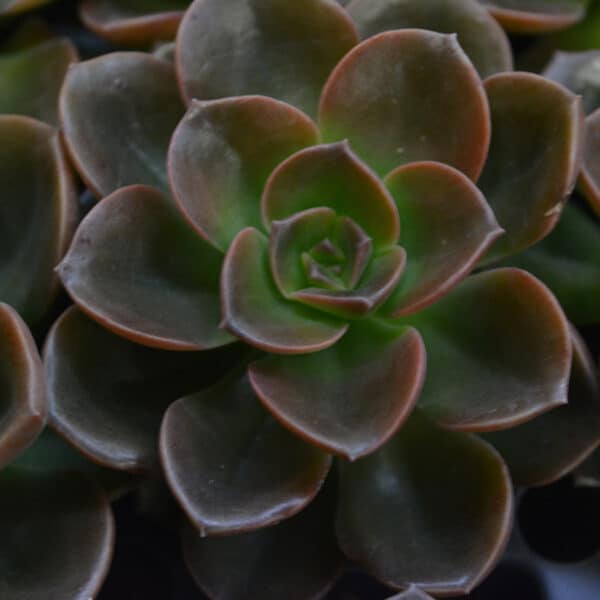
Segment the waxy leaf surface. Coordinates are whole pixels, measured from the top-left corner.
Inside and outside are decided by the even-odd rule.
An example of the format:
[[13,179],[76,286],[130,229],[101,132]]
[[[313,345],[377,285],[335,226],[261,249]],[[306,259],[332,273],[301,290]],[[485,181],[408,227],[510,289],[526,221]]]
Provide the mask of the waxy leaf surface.
[[329,470],[331,457],[308,445],[279,425],[255,397],[247,378],[226,380],[203,392],[180,399],[168,409],[161,428],[160,443],[161,460],[168,483],[189,518],[202,534],[230,534],[253,530],[274,524],[298,512],[316,495]]
[[512,55],[508,38],[496,21],[476,0],[411,0],[398,2],[397,0],[380,0],[376,2],[369,0],[352,0],[346,7],[363,40],[384,31],[411,28],[429,30],[449,34],[456,33],[461,46],[483,78],[498,72],[512,70]]
[[169,175],[174,196],[183,212],[200,234],[221,250],[225,251],[237,233],[246,226],[261,227],[260,200],[265,182],[275,167],[292,154],[304,147],[316,143],[318,135],[316,127],[308,117],[290,105],[262,96],[247,96],[206,102],[192,101],[188,112],[175,131],[169,150]]
[[84,0],[79,7],[80,17],[84,24],[96,34],[116,44],[130,44],[141,45],[150,43],[157,40],[166,40],[174,38],[185,10],[189,4],[189,0]]
[[173,65],[147,54],[132,52],[116,52],[74,65],[68,72],[60,97],[61,120],[67,146],[77,169],[89,188],[99,196],[105,196],[122,187],[132,184],[148,184],[167,191],[166,162],[167,150],[171,136],[184,111],[177,89]]
[[114,525],[108,501],[96,486],[77,473],[47,473],[36,470],[9,468],[0,472],[0,528],[2,532],[2,544],[0,550],[0,597],[8,599],[49,600],[88,600],[96,595],[109,566],[114,538]]
[[357,32],[346,12],[332,0],[305,0],[301,3],[285,2],[278,0],[195,0],[183,19],[177,38],[177,69],[183,95],[188,99],[206,99],[253,94],[269,96],[282,100],[299,108],[311,116],[315,115],[320,91],[333,67],[358,41]]
[[395,200],[403,225],[401,240],[402,245],[407,251],[407,267],[399,283],[383,310],[392,316],[397,317],[421,310],[448,292],[469,273],[477,261],[502,231],[484,197],[474,184],[463,173],[440,163],[425,162],[406,165],[398,168],[388,175],[385,181]]
[[59,125],[58,102],[60,89],[70,64],[77,62],[77,53],[71,42],[65,39],[52,39],[38,45],[15,52],[0,54],[0,113],[21,114],[44,121],[54,126]]
[[334,346],[321,352],[299,356],[268,356],[251,364],[249,370],[250,379],[257,394],[266,406],[286,427],[311,443],[352,460],[372,452],[381,445],[399,428],[410,413],[419,394],[425,373],[425,350],[419,334],[415,329],[397,328],[378,322],[359,321],[351,325],[347,334]]
[[474,179],[478,177],[486,157],[490,135],[489,110],[482,84],[476,71],[456,40],[456,36],[412,29],[381,33],[363,42],[344,57],[328,80],[320,100],[319,121],[324,141],[349,140],[354,151],[383,176],[399,165],[420,160],[434,160],[450,164]]
[[599,217],[600,215],[600,108],[586,118],[583,151],[583,162],[579,181],[581,189],[592,208]]
[[210,596],[224,600],[236,600],[243,597],[265,600],[303,600],[320,598],[331,585],[341,569],[342,557],[337,545],[333,529],[334,517],[334,496],[328,483],[312,502],[297,515],[277,525],[244,534],[215,538],[203,538],[189,526],[183,533],[183,544],[184,558],[198,586]]
[[492,443],[502,455],[509,467],[513,480],[516,484],[529,486],[548,484],[569,472],[585,459],[600,442],[600,391],[595,364],[584,343],[573,327],[572,331],[573,347],[573,361],[569,387],[568,404],[550,411],[524,424],[504,431],[494,432],[486,435],[486,439]]
[[0,115],[0,137],[3,141],[0,150],[0,187],[3,191],[0,206],[0,300],[8,303],[16,309],[27,322],[33,325],[43,317],[53,301],[58,288],[58,280],[53,271],[66,249],[71,237],[75,219],[76,201],[72,179],[61,149],[58,131],[41,122],[26,117],[11,115]]
[[568,326],[559,304],[545,287],[531,275],[518,269],[495,269],[469,277],[451,293],[427,309],[409,318],[423,336],[427,353],[427,375],[418,406],[442,426],[451,429],[467,431],[485,431],[512,427],[566,402],[571,359],[571,344]]
[[380,580],[396,588],[405,588],[414,583],[429,593],[448,595],[467,593],[486,575],[501,555],[510,532],[512,509],[512,490],[507,469],[497,452],[485,442],[471,435],[440,430],[417,411],[392,439],[378,452],[354,463],[344,463],[341,467],[341,480],[337,524],[338,541],[349,558],[357,561]]
[[6,304],[0,302],[0,468],[7,464],[32,443],[44,427],[47,411],[46,391],[41,362],[36,346],[27,327],[15,310]]
[[573,188],[580,167],[581,147],[583,136],[583,112],[580,99],[562,86],[531,73],[509,73],[492,76],[485,83],[490,102],[492,123],[492,140],[489,154],[479,185],[494,212],[500,225],[506,232],[493,247],[488,257],[494,259],[519,252],[532,245],[549,233],[559,219],[564,202]]
[[170,404],[182,396],[199,390],[212,383],[239,358],[240,350],[236,347],[212,351],[179,353],[143,347],[108,332],[72,307],[57,321],[46,342],[44,363],[47,381],[52,424],[77,448],[92,459],[108,467],[130,471],[148,470],[157,464],[157,438],[163,414]]
[[218,280],[222,255],[200,238],[184,220],[172,203],[156,189],[144,186],[132,186],[119,190],[96,205],[81,223],[68,253],[57,270],[67,290],[84,312],[112,331],[139,343],[166,349],[193,350],[213,348],[229,342],[231,338],[218,327],[220,315]]
[[275,285],[270,268],[267,239],[255,228],[246,228],[238,234],[227,253],[223,266],[221,278],[221,288],[223,319],[223,327],[247,343],[266,351],[285,354],[295,354],[318,351],[330,346],[342,337],[348,325],[334,318],[291,301],[285,300]]
[[0,17],[7,16],[11,16],[40,7],[46,4],[53,2],[55,0],[0,0]]
[[412,585],[405,591],[400,593],[389,597],[385,600],[433,600],[429,595],[419,589],[417,586]]

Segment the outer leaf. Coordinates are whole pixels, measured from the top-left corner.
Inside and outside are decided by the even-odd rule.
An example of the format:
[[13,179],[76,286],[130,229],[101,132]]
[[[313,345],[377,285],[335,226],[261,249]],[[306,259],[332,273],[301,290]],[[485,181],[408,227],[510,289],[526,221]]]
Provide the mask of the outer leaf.
[[570,203],[565,208],[562,216],[553,232],[546,238],[529,250],[510,259],[511,263],[532,273],[546,284],[556,296],[569,319],[577,325],[585,325],[600,322],[600,231],[597,224],[575,205]]
[[512,73],[493,76],[485,82],[491,106],[493,135],[488,158],[479,184],[506,235],[497,242],[488,256],[496,258],[516,253],[532,245],[550,232],[560,217],[564,201],[572,190],[580,167],[581,146],[583,138],[583,111],[580,99],[558,84],[529,73]]
[[280,294],[271,276],[268,253],[268,242],[260,232],[252,228],[246,228],[238,234],[226,255],[221,276],[221,292],[223,315],[223,327],[247,343],[266,351],[284,354],[294,354],[319,351],[330,346],[342,337],[348,326],[343,322],[284,299]]
[[507,36],[498,24],[476,0],[428,0],[424,2],[420,0],[385,0],[374,3],[370,0],[353,0],[348,3],[347,10],[355,23],[363,39],[384,31],[411,28],[430,30],[449,34],[456,33],[460,44],[483,78],[498,72],[512,70],[512,54]]
[[587,0],[479,0],[481,4],[487,6],[491,13],[508,31],[516,33],[542,33],[566,28],[580,21],[585,15]]
[[224,381],[206,391],[180,399],[168,409],[161,429],[160,450],[166,478],[177,499],[201,534],[226,534],[249,531],[276,523],[300,511],[317,493],[329,470],[331,457],[307,445],[281,427],[257,402],[246,377],[239,380]]
[[8,54],[0,55],[0,113],[22,114],[45,121],[52,125],[58,125],[58,99],[61,86],[69,65],[77,61],[77,53],[71,42],[65,39],[52,39],[33,47]]
[[567,405],[553,410],[523,425],[504,431],[488,434],[487,438],[499,451],[507,462],[515,483],[528,486],[548,484],[569,472],[589,456],[600,442],[600,391],[595,365],[583,341],[573,327],[571,332],[573,343],[573,362],[569,390],[569,400]]
[[99,196],[105,196],[121,187],[131,184],[146,184],[156,186],[164,190],[168,188],[165,165],[168,145],[171,135],[183,113],[183,107],[177,91],[173,66],[148,54],[119,52],[104,55],[77,65],[70,69],[63,86],[60,98],[61,119],[67,146],[77,169],[88,186]]
[[420,336],[415,329],[396,328],[377,322],[358,321],[351,326],[349,332],[333,347],[318,353],[301,356],[268,356],[251,364],[249,370],[250,380],[257,394],[265,405],[282,424],[308,441],[351,460],[356,459],[376,450],[401,426],[410,413],[419,394],[425,373],[425,350]]
[[150,43],[157,40],[166,40],[174,38],[185,10],[189,4],[189,0],[84,0],[79,7],[80,17],[84,24],[96,34],[116,44],[130,44],[141,45]]
[[91,459],[108,467],[125,470],[150,470],[157,462],[156,440],[164,412],[172,402],[183,395],[194,392],[214,382],[239,357],[240,351],[236,348],[219,351],[195,353],[176,353],[146,348],[113,335],[86,317],[75,308],[70,308],[57,322],[48,337],[45,349],[45,367],[51,411],[51,422],[72,444]]
[[354,150],[382,175],[401,164],[422,160],[436,160],[455,166],[474,180],[478,177],[486,157],[490,134],[489,111],[483,88],[477,73],[459,45],[455,35],[446,35],[420,30],[402,30],[383,33],[368,39],[352,50],[336,67],[324,88],[319,107],[319,120],[324,141],[332,141],[348,138]]
[[417,586],[411,585],[408,590],[405,591],[393,596],[391,596],[386,600],[433,600],[429,595],[420,590]]
[[85,478],[75,473],[46,473],[34,470],[10,468],[0,472],[0,528],[3,534],[0,550],[0,596],[7,599],[48,600],[88,600],[96,594],[109,567],[114,537],[114,526],[109,504],[104,496]]
[[47,409],[46,395],[41,362],[34,341],[25,324],[13,308],[0,302],[0,468],[7,464],[32,443],[44,427]]
[[16,15],[23,12],[48,4],[55,0],[0,0],[0,17]]
[[348,143],[344,142],[317,146],[300,151],[281,164],[270,176],[265,186],[262,201],[263,220],[267,229],[273,221],[287,218],[298,212],[314,207],[325,206],[336,211],[338,215],[351,217],[371,237],[376,248],[393,244],[397,241],[399,233],[399,218],[392,198],[376,175],[353,153]]
[[260,226],[260,199],[264,185],[271,171],[288,156],[304,147],[317,143],[318,132],[313,122],[297,109],[273,99],[259,96],[248,96],[205,102],[192,101],[188,112],[175,131],[169,150],[168,167],[173,193],[182,211],[198,231],[215,246],[225,251],[237,233],[245,226]]
[[427,376],[419,406],[443,427],[463,431],[485,431],[513,427],[567,401],[567,390],[571,359],[571,345],[568,324],[557,301],[541,283],[526,272],[515,269],[496,269],[470,277],[442,300],[411,318],[423,336],[428,355]]
[[315,114],[320,91],[333,67],[358,41],[357,32],[345,11],[332,0],[304,0],[301,4],[276,0],[195,0],[183,19],[177,38],[177,69],[183,96],[187,98],[211,99],[221,97],[257,94],[275,97],[299,108],[311,116]]
[[582,96],[583,105],[586,113],[590,113],[600,107],[600,82],[598,76],[600,64],[600,51],[593,50],[585,52],[565,52],[557,51],[543,72],[543,76],[563,85],[575,93]]
[[52,270],[65,251],[73,231],[76,208],[76,197],[72,179],[62,152],[57,131],[42,123],[26,117],[3,114],[0,118],[0,138],[4,141],[0,148],[0,187],[3,191],[0,206],[0,299],[14,306],[27,322],[34,324],[42,318],[53,301],[58,288],[58,280]]
[[467,593],[476,586],[491,569],[500,556],[510,533],[512,509],[512,490],[507,470],[499,455],[488,444],[477,438],[461,433],[448,432],[436,427],[416,411],[396,436],[381,451],[355,463],[342,465],[339,512],[337,522],[338,539],[344,552],[351,558],[358,561],[379,579],[396,588],[404,588],[416,583],[423,591],[443,595]]
[[579,182],[581,189],[593,210],[600,216],[600,159],[598,158],[600,150],[600,108],[586,118],[585,125],[585,139],[583,149],[583,162]]
[[155,189],[143,186],[131,186],[119,190],[96,205],[81,223],[68,253],[57,269],[65,287],[84,312],[112,331],[139,343],[160,348],[184,350],[207,349],[228,343],[231,338],[217,327],[220,317],[218,283],[221,255],[198,237],[184,221],[168,200]]
[[441,163],[425,162],[406,165],[395,170],[386,177],[386,183],[395,200],[404,223],[401,242],[407,250],[407,267],[402,279],[383,309],[394,317],[410,314],[422,309],[447,293],[468,274],[493,241],[503,233],[483,195],[468,178],[458,171]]
[[263,600],[303,600],[320,598],[330,586],[341,568],[341,554],[337,547],[333,530],[334,497],[328,484],[310,505],[297,515],[277,525],[241,535],[218,538],[203,538],[189,526],[183,534],[183,548],[185,560],[196,582],[209,596],[225,600],[236,600],[240,598],[259,598]]

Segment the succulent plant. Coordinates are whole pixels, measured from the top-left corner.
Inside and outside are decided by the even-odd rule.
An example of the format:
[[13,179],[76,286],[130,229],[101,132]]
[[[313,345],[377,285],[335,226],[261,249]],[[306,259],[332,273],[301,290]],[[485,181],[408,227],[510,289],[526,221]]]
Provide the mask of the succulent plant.
[[[574,206],[562,209],[590,152],[590,128],[570,79],[513,72],[509,40],[487,9],[509,30],[533,32],[561,29],[583,18],[585,2],[370,1],[198,0],[191,2],[87,0],[80,5],[82,20],[96,33],[116,43],[149,46],[178,32],[172,64],[169,44],[152,53],[116,52],[78,63],[70,45],[63,41],[16,49],[0,65],[0,84],[10,90],[6,111],[30,115],[0,117],[0,135],[12,136],[0,172],[15,191],[7,222],[31,232],[35,250],[13,234],[6,273],[24,272],[23,261],[36,266],[34,276],[13,287],[14,276],[0,271],[1,300],[10,302],[31,325],[47,314],[57,288],[53,269],[67,249],[74,219],[73,183],[55,129],[33,118],[59,124],[70,161],[87,187],[100,199],[78,228],[57,272],[74,303],[55,323],[45,341],[43,371],[32,339],[17,312],[0,304],[0,382],[11,391],[0,431],[2,506],[0,518],[11,534],[0,555],[22,557],[12,579],[0,568],[0,596],[86,598],[96,593],[108,566],[114,532],[107,496],[129,488],[133,475],[156,478],[160,471],[186,517],[181,536],[186,562],[198,586],[215,598],[322,597],[349,558],[410,600],[469,592],[491,571],[508,541],[513,515],[513,485],[542,485],[578,467],[600,442],[600,401],[596,369],[585,345],[546,286],[515,264],[541,274],[577,324],[595,320],[595,306],[561,287],[565,274],[539,269],[531,258],[570,247],[584,262],[599,242],[571,232],[587,230]],[[20,544],[21,528],[35,528],[40,549],[60,535],[55,582],[48,562]],[[36,75],[42,67],[50,78],[38,95]],[[45,497],[49,510],[38,515],[33,497]],[[39,241],[48,223],[55,225],[45,247]],[[584,288],[598,284],[594,264]],[[57,189],[52,203],[43,202],[47,189]],[[32,207],[33,220],[23,212],[24,197]],[[40,99],[27,108],[20,97]]]

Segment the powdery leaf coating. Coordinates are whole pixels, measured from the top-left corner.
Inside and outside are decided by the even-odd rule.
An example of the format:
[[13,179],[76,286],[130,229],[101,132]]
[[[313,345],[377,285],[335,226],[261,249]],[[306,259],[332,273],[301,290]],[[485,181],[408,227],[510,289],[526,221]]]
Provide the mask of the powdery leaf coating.
[[332,0],[305,0],[301,3],[285,2],[278,0],[195,0],[184,17],[177,38],[177,70],[183,96],[189,100],[193,98],[206,99],[253,94],[275,97],[295,106],[311,116],[315,115],[320,91],[333,67],[359,40],[354,26],[344,10]]
[[573,362],[569,388],[568,404],[550,411],[527,423],[507,430],[487,434],[486,437],[499,451],[508,465],[514,482],[519,485],[546,485],[558,479],[572,470],[590,455],[600,442],[600,390],[595,364],[583,341],[572,327],[573,353]]
[[14,307],[28,323],[35,325],[46,314],[58,291],[58,279],[52,270],[64,254],[74,229],[77,202],[72,177],[61,148],[58,131],[45,124],[27,117],[11,115],[0,115],[0,137],[3,141],[0,150],[0,187],[3,191],[0,207],[0,299]]
[[479,0],[503,26],[506,30],[515,33],[542,33],[564,29],[582,20],[585,15],[587,0]]
[[240,349],[233,345],[221,350],[179,353],[147,348],[113,335],[86,317],[77,308],[70,308],[59,318],[47,338],[44,355],[44,363],[48,389],[52,425],[80,451],[96,462],[114,469],[137,471],[148,471],[158,463],[156,441],[164,412],[173,401],[213,383],[231,364],[240,358]]
[[506,268],[488,271],[469,277],[449,294],[427,309],[409,318],[423,336],[427,353],[427,375],[418,406],[442,427],[464,431],[486,431],[513,427],[566,402],[571,359],[571,341],[567,322],[557,301],[539,281],[524,271]]
[[236,380],[232,377],[203,392],[177,400],[166,412],[160,435],[160,454],[167,482],[189,518],[202,535],[222,535],[250,531],[274,524],[297,513],[317,494],[330,468],[331,457],[307,445],[278,424],[262,407],[256,398],[246,376]]
[[397,242],[400,225],[398,214],[392,198],[379,179],[354,153],[347,142],[314,146],[303,150],[290,157],[273,171],[265,186],[262,201],[262,211],[264,224],[268,229],[272,221],[287,218],[298,212],[314,207],[325,206],[334,210],[340,216],[347,216],[354,220],[372,240],[375,248],[384,247]]
[[476,0],[402,0],[380,0],[376,2],[369,0],[351,0],[346,8],[363,39],[384,31],[411,28],[416,28],[450,34],[456,33],[460,44],[482,78],[503,71],[512,70],[512,54],[508,38],[496,21]]
[[517,253],[534,244],[550,232],[560,217],[564,202],[574,187],[579,170],[583,137],[583,111],[580,99],[562,86],[530,73],[507,73],[493,76],[484,82],[490,103],[493,134],[488,157],[479,185],[506,234],[495,243],[487,258],[493,259]]
[[346,335],[335,346],[317,353],[300,356],[269,356],[252,363],[249,368],[250,380],[257,394],[264,404],[283,425],[306,440],[328,451],[354,460],[374,451],[399,429],[410,413],[418,397],[425,374],[425,350],[420,336],[415,329],[394,328],[379,322],[363,321],[352,324]]
[[429,595],[419,589],[417,586],[411,585],[406,591],[389,597],[385,600],[433,600]]
[[262,96],[245,96],[205,102],[192,101],[189,110],[175,131],[169,148],[168,168],[173,194],[182,211],[199,233],[215,246],[225,251],[237,233],[246,226],[261,227],[260,200],[265,182],[275,167],[289,156],[302,148],[315,144],[318,138],[316,126],[307,116],[290,105]]
[[501,555],[510,534],[512,514],[512,490],[507,469],[499,455],[490,445],[474,436],[439,429],[416,410],[392,440],[376,453],[353,463],[342,463],[337,522],[338,539],[342,549],[349,558],[357,561],[380,580],[395,588],[405,588],[415,583],[425,592],[443,595],[454,595],[471,591],[485,576]]
[[114,539],[114,525],[109,503],[99,489],[83,476],[72,472],[45,472],[36,470],[9,468],[0,472],[0,528],[3,533],[0,551],[0,598],[38,600],[88,600],[96,595],[109,567]]
[[134,52],[115,52],[71,66],[64,83],[59,102],[62,126],[68,150],[78,171],[90,189],[100,197],[108,195],[118,189],[131,184],[148,184],[167,191],[166,162],[167,150],[171,136],[184,111],[177,89],[173,65],[147,54]]
[[585,132],[583,150],[583,161],[579,181],[579,185],[590,205],[597,215],[600,216],[600,108],[586,118],[585,123]]
[[27,327],[16,311],[6,304],[0,302],[0,467],[5,466],[33,442],[45,425],[47,410],[46,392],[41,361],[34,341]]
[[84,312],[113,332],[138,343],[163,349],[192,350],[209,349],[229,343],[233,339],[220,329],[219,278],[222,255],[199,237],[183,219],[171,202],[156,189],[144,186],[131,186],[119,190],[97,204],[81,223],[69,251],[57,269],[65,288]]
[[54,126],[59,124],[58,107],[59,92],[69,65],[78,61],[77,53],[71,42],[65,39],[52,39],[37,45],[8,53],[0,53],[0,113],[21,114],[44,121]]
[[244,534],[215,538],[203,538],[189,526],[183,532],[183,550],[185,561],[198,586],[209,596],[223,600],[237,600],[241,598],[259,598],[263,600],[315,600],[323,597],[341,570],[342,556],[337,546],[333,529],[335,500],[331,485],[327,482],[323,489],[313,501],[297,515],[277,525]]
[[97,35],[117,44],[145,45],[157,40],[168,40],[174,38],[185,10],[189,4],[189,0],[84,0],[79,6],[79,12],[82,22]]
[[395,200],[403,225],[401,240],[403,246],[407,251],[407,267],[399,283],[383,310],[395,318],[421,310],[447,293],[467,275],[493,242],[503,233],[483,195],[471,181],[459,171],[440,163],[422,162],[399,167],[386,177],[385,182]]
[[456,36],[415,29],[407,29],[383,33],[368,39],[347,54],[330,76],[321,96],[319,111],[319,122],[324,142],[348,139],[354,151],[383,176],[399,165],[422,160],[435,160],[456,167],[472,179],[476,180],[485,162],[490,136],[489,110],[482,84],[476,71],[456,40]]
[[249,344],[269,352],[285,354],[295,354],[313,352],[329,347],[339,340],[347,330],[347,324],[332,317],[284,299],[274,283],[270,269],[267,239],[257,229],[247,228],[240,232],[231,245],[225,258],[221,275],[221,290],[223,325],[225,329]]

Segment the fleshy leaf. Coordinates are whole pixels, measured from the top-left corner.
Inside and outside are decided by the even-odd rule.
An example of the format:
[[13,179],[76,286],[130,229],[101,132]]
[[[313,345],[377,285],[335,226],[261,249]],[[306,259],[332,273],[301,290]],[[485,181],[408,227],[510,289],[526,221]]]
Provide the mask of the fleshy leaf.
[[543,76],[563,85],[575,93],[582,96],[583,105],[586,113],[590,113],[600,107],[600,51],[595,50],[584,52],[565,52],[557,51],[543,72]]
[[0,17],[16,15],[53,2],[55,0],[0,0]]
[[485,436],[500,452],[508,465],[514,482],[520,485],[544,485],[552,482],[566,474],[587,458],[600,442],[600,390],[595,365],[583,341],[573,327],[572,331],[573,347],[573,362],[569,390],[568,404],[550,411],[520,426],[503,431],[494,432]]
[[337,215],[350,217],[370,236],[376,248],[396,243],[399,233],[399,218],[393,200],[379,179],[352,151],[347,142],[315,146],[302,150],[281,164],[270,176],[265,187],[262,202],[263,220],[268,229],[272,221],[285,219],[298,212],[315,207],[326,206],[336,211]]
[[239,358],[240,351],[236,346],[212,351],[179,353],[147,348],[113,335],[72,307],[57,322],[47,338],[44,356],[52,425],[76,447],[94,461],[111,468],[131,471],[148,470],[157,465],[156,442],[163,414],[171,403],[182,396],[196,391],[212,383]]
[[507,268],[483,272],[468,278],[451,293],[427,309],[409,318],[422,334],[427,352],[427,375],[418,406],[444,428],[466,431],[486,431],[512,427],[566,402],[571,359],[571,341],[567,322],[557,301],[539,281],[524,271]]
[[256,229],[248,228],[241,231],[232,243],[224,261],[221,278],[221,293],[223,312],[223,327],[247,343],[266,351],[284,354],[294,354],[319,351],[330,346],[342,337],[348,326],[344,322],[284,299],[275,285],[270,269],[267,239]]
[[117,44],[126,44],[143,45],[158,40],[166,40],[174,38],[185,10],[189,4],[189,0],[84,0],[79,7],[79,12],[82,22],[97,35]]
[[400,2],[393,0],[380,0],[376,2],[369,0],[353,0],[348,4],[347,9],[363,39],[385,31],[412,28],[435,31],[449,34],[456,33],[460,44],[483,78],[502,71],[512,70],[512,55],[508,38],[500,26],[476,0],[411,0]]
[[596,222],[589,218],[582,210],[572,203],[568,203],[555,229],[543,240],[525,252],[509,259],[510,264],[525,269],[541,279],[553,291],[569,319],[577,325],[587,325],[600,322],[600,230]]
[[389,597],[385,600],[433,600],[433,598],[424,592],[420,590],[417,586],[411,585],[406,591]]
[[550,232],[560,217],[564,202],[573,188],[580,166],[581,146],[583,139],[583,112],[580,98],[576,96],[560,85],[530,73],[510,73],[493,76],[485,82],[490,102],[493,134],[488,158],[479,185],[506,234],[495,243],[487,257],[494,259],[519,252],[532,245]]
[[184,111],[177,88],[173,66],[148,54],[133,52],[116,52],[74,65],[69,71],[62,89],[59,104],[66,145],[80,174],[90,189],[99,196],[105,196],[122,187],[132,184],[148,184],[167,190],[166,162],[167,150],[171,136]]
[[347,334],[333,347],[318,353],[301,356],[268,356],[251,364],[249,370],[251,383],[264,404],[283,425],[311,443],[352,460],[373,452],[399,428],[410,413],[419,394],[425,373],[425,350],[420,336],[415,329],[397,328],[378,322],[359,321],[351,325]]
[[58,280],[53,270],[65,251],[72,235],[76,213],[76,198],[72,178],[61,149],[58,132],[45,124],[27,117],[0,114],[0,137],[3,141],[0,150],[0,187],[3,191],[0,206],[0,299],[14,307],[28,323],[34,325],[43,317],[52,303],[58,290]]
[[384,308],[385,312],[397,317],[421,310],[447,293],[469,273],[478,260],[502,231],[484,197],[474,184],[460,172],[440,163],[426,162],[406,165],[398,168],[388,175],[386,183],[395,200],[404,225],[401,240],[403,246],[407,251],[407,264],[405,273]]
[[312,307],[343,318],[359,318],[373,311],[383,303],[393,291],[401,277],[406,263],[406,253],[404,249],[396,246],[381,252],[373,257],[362,278],[354,289],[346,291],[335,291],[316,288],[308,288],[294,292],[290,298]]
[[65,39],[52,39],[38,45],[8,54],[0,53],[0,113],[21,114],[44,121],[54,126],[58,126],[58,99],[61,86],[69,65],[77,61],[77,53],[71,42]]
[[583,19],[588,0],[479,0],[503,26],[507,31],[518,33],[542,33],[564,29]]
[[245,226],[260,227],[260,199],[264,185],[271,171],[287,157],[304,147],[316,143],[318,135],[316,127],[308,117],[290,105],[263,96],[248,96],[205,102],[192,101],[188,112],[176,130],[170,146],[168,167],[173,193],[182,211],[198,231],[216,247],[225,251],[237,233]]
[[434,160],[450,164],[462,171],[472,179],[477,179],[486,158],[490,135],[489,110],[483,87],[476,71],[456,40],[456,36],[420,30],[402,30],[383,33],[368,39],[348,53],[332,73],[322,93],[319,110],[319,120],[324,141],[333,141],[348,138],[353,149],[382,176],[398,166],[418,160]]
[[46,392],[41,361],[34,341],[27,327],[15,310],[6,304],[0,302],[0,468],[6,465],[34,441],[43,428],[46,420],[47,407]]
[[586,118],[585,125],[585,132],[583,150],[583,160],[579,183],[581,189],[592,208],[599,217],[600,215],[600,108]]
[[57,270],[67,290],[83,311],[113,332],[145,345],[168,349],[189,350],[207,349],[228,343],[232,339],[218,328],[220,317],[218,280],[222,256],[199,237],[183,219],[172,204],[156,189],[144,186],[131,186],[119,190],[96,205],[81,223],[69,251]]
[[184,17],[177,38],[177,68],[183,96],[187,98],[210,99],[223,97],[256,94],[274,97],[299,108],[311,116],[315,115],[320,91],[333,67],[359,40],[354,26],[344,10],[331,0],[304,0],[301,4],[276,0],[195,0]]
[[0,597],[8,599],[47,600],[88,600],[96,595],[109,567],[114,539],[114,525],[110,506],[101,491],[84,477],[76,473],[45,472],[26,469],[9,468],[0,472],[0,529],[2,533],[2,544],[0,548]]
[[417,411],[411,417],[396,436],[375,454],[354,463],[341,464],[341,482],[337,524],[338,538],[343,551],[382,581],[396,588],[404,588],[416,583],[423,591],[443,595],[467,593],[481,581],[499,558],[510,533],[512,510],[512,490],[507,470],[501,458],[491,446],[474,436],[439,429]]
[[262,407],[256,398],[246,376],[238,380],[230,378],[205,391],[178,400],[167,410],[160,433],[160,452],[165,474],[170,487],[190,519],[203,535],[241,533],[274,524],[297,513],[315,496],[324,481],[331,463],[331,457],[306,444],[278,424]]
[[342,566],[342,557],[336,542],[333,529],[335,497],[328,482],[317,497],[299,514],[277,525],[240,535],[217,538],[203,538],[188,525],[183,534],[183,552],[188,567],[199,587],[211,597],[223,600],[236,600],[242,598],[254,598],[262,600],[303,600],[322,597],[336,577]]

